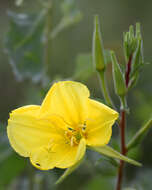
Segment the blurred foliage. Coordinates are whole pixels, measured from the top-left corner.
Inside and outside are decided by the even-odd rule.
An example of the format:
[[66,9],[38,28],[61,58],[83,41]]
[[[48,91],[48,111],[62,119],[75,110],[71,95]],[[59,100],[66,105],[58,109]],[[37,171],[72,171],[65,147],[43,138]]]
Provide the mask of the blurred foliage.
[[[42,89],[38,82],[42,80],[44,59],[45,27],[46,12],[42,9],[43,1],[36,2],[18,0],[13,2],[7,1],[1,2],[1,15],[0,20],[1,24],[0,49],[1,47],[0,58],[0,84],[1,98],[0,103],[1,119],[3,123],[0,123],[1,128],[0,133],[0,190],[8,189],[13,190],[21,189],[24,190],[30,189],[30,180],[34,181],[36,190],[47,189],[67,190],[72,188],[74,190],[94,190],[103,189],[110,190],[114,189],[115,184],[116,170],[115,166],[117,163],[102,156],[89,152],[86,161],[67,179],[62,184],[55,187],[53,184],[62,173],[58,168],[53,171],[39,171],[29,167],[29,162],[16,154],[10,147],[6,134],[6,124],[9,112],[20,105],[29,104],[39,104],[47,89]],[[142,22],[145,52],[145,61],[152,59],[151,52],[151,42],[152,44],[151,33],[152,27],[149,19],[152,15],[151,11],[152,1],[143,2],[135,0],[133,3],[131,0],[125,2],[119,0],[114,3],[112,0],[108,1],[90,1],[86,0],[82,1],[67,0],[61,1],[56,1],[52,15],[52,31],[49,36],[52,41],[51,48],[50,76],[51,80],[70,78],[87,83],[91,89],[94,89],[94,96],[101,97],[98,85],[96,81],[95,72],[92,62],[92,58],[91,51],[93,24],[93,14],[99,13],[102,17],[102,25],[105,48],[116,50],[119,57],[119,61],[123,63],[123,59],[122,51],[120,47],[121,42],[122,32],[127,30],[129,24],[133,24],[138,21]],[[127,140],[131,138],[140,127],[143,122],[149,117],[151,117],[152,100],[151,98],[152,90],[150,81],[152,64],[144,65],[139,82],[134,89],[133,93],[129,98],[129,104],[132,116],[129,120],[128,125],[128,136]],[[129,168],[127,164],[126,168],[125,185],[125,190],[151,190],[152,184],[151,178],[152,172],[152,155],[149,150],[151,149],[151,128],[150,132],[143,141],[143,145],[136,147],[129,152],[128,156],[136,160],[138,159],[144,164],[143,168],[138,169],[134,167]],[[115,139],[112,139],[111,145],[119,151],[118,140],[118,135],[116,134]],[[111,65],[109,64],[107,74],[109,82],[112,80]],[[110,54],[108,50],[105,51],[106,63],[110,62]],[[7,16],[4,12],[11,9]],[[5,49],[3,44],[5,35]],[[2,53],[4,48],[7,54]],[[32,79],[33,82],[38,84],[34,84],[28,79]],[[15,77],[11,74],[13,69]],[[12,70],[11,69],[8,62],[12,65]],[[52,84],[48,83],[47,88]],[[33,173],[32,180],[30,173]],[[110,86],[111,91],[114,89]],[[15,7],[15,2],[18,7]]]
[[22,80],[25,78],[32,78],[33,81],[36,82],[40,81],[42,77],[43,67],[43,44],[42,40],[44,28],[44,23],[45,15],[43,10],[41,13],[36,15],[32,14],[31,15],[23,14],[17,14],[13,12],[9,12],[10,24],[10,28],[8,33],[6,37],[6,48],[10,61],[9,61],[12,67],[17,80]]

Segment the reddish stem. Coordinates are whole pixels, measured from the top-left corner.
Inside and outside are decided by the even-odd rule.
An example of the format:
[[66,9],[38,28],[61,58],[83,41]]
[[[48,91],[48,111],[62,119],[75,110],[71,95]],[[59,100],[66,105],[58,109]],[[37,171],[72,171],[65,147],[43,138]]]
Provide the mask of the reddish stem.
[[[126,115],[125,110],[122,110],[121,113],[120,129],[121,139],[121,152],[124,156],[126,153],[125,138],[125,121]],[[121,159],[119,168],[118,172],[118,176],[117,185],[116,189],[119,190],[121,190],[121,187],[123,174],[124,160],[123,162]]]
[[[122,110],[121,111],[121,119],[119,127],[120,127],[121,143],[121,153],[124,155],[126,155],[127,152],[125,144],[125,133],[126,117],[126,113],[124,109]],[[116,190],[121,190],[122,182],[123,175],[124,161],[121,160],[120,163],[118,172],[118,176]],[[132,62],[132,53],[129,58],[127,66],[125,75],[125,79],[126,87],[128,88],[129,83],[130,79],[131,66]]]
[[125,77],[126,81],[126,86],[127,88],[129,83],[130,77],[131,68],[132,58],[132,53],[129,58],[128,64],[127,65]]

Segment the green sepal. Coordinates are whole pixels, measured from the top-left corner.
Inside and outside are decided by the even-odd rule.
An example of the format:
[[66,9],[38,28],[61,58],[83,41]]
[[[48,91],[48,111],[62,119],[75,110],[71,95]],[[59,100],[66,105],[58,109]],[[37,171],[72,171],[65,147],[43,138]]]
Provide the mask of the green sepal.
[[113,73],[113,77],[114,83],[115,93],[120,96],[124,96],[125,95],[127,90],[126,88],[124,76],[118,63],[115,53],[112,51],[111,52],[112,67]]
[[123,155],[109,146],[108,145],[97,147],[91,147],[89,148],[97,152],[106,156],[122,160],[127,162],[136,166],[142,166],[142,164],[138,162]]
[[99,21],[98,16],[95,16],[94,22],[94,26],[93,41],[93,45],[92,49],[93,53],[93,62],[96,68],[96,70],[100,72],[104,70],[106,65],[105,62],[104,49],[101,35]]
[[143,55],[142,50],[142,41],[143,40],[139,39],[136,50],[133,55],[132,62],[131,77],[137,72],[139,72],[139,68],[142,64],[143,62],[143,58],[142,53]]
[[83,160],[82,158],[81,160],[76,163],[76,164],[65,170],[65,171],[56,182],[55,184],[57,185],[63,182],[65,179],[67,177],[74,171],[79,167]]
[[140,143],[147,132],[150,128],[151,126],[152,128],[152,117],[144,126],[139,129],[139,130],[129,142],[127,146],[127,150],[129,150],[134,147]]

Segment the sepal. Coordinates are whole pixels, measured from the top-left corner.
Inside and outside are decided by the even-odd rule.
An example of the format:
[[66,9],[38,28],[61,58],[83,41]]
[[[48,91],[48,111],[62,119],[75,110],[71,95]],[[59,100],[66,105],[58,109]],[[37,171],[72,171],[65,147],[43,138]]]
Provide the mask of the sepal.
[[142,164],[134,160],[123,155],[109,146],[107,145],[99,147],[91,147],[91,149],[97,152],[106,156],[122,160],[129,163],[134,165],[137,166],[142,166]]

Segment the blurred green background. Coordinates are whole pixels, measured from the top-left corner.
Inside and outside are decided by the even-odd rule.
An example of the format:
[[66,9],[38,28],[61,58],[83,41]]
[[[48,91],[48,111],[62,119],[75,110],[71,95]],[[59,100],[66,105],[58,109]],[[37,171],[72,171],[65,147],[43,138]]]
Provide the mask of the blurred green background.
[[[54,182],[62,172],[61,170],[47,171],[45,172],[36,170],[30,165],[28,160],[17,155],[10,147],[6,134],[7,119],[10,111],[20,106],[28,104],[40,104],[46,90],[40,90],[40,84],[35,84],[29,79],[17,81],[9,61],[5,43],[7,34],[10,29],[10,17],[7,15],[9,10],[19,13],[37,13],[41,9],[39,3],[35,1],[26,0],[21,7],[16,7],[14,1],[2,0],[0,8],[0,123],[1,127],[0,134],[0,190],[7,189],[13,190],[16,189],[47,189],[68,189],[93,190],[99,189],[108,190],[114,189],[116,178],[116,169],[103,159],[99,162],[100,156],[92,153],[88,152],[88,158],[81,167],[65,180],[62,185],[56,187],[52,186]],[[54,79],[67,79],[73,77],[78,69],[78,63],[80,58],[80,54],[90,54],[92,49],[93,19],[95,14],[99,15],[101,19],[103,39],[105,48],[115,50],[119,60],[122,63],[124,59],[123,55],[122,42],[123,32],[128,30],[130,24],[135,25],[136,22],[140,22],[142,27],[142,32],[144,43],[144,52],[145,62],[151,63],[152,57],[152,50],[151,46],[152,42],[152,26],[151,22],[152,16],[152,1],[148,0],[147,1],[137,0],[132,1],[128,0],[123,1],[119,0],[111,1],[113,0],[77,0],[75,3],[76,9],[80,11],[82,15],[81,21],[65,29],[55,38],[51,41],[49,73],[50,79],[49,87]],[[140,78],[137,85],[130,93],[128,97],[128,104],[130,108],[130,115],[128,115],[128,120],[127,141],[132,136],[151,115],[152,111],[152,90],[151,79],[152,64],[146,64],[141,71]],[[151,129],[141,145],[136,148],[129,154],[132,158],[137,159],[143,163],[143,168],[137,168],[126,165],[124,187],[130,186],[138,190],[152,190],[152,184],[151,178],[152,174],[152,154],[151,150],[152,138],[151,139],[152,129]],[[82,78],[80,73],[74,78],[87,84],[91,92],[91,96],[102,99],[102,95],[99,86],[98,79],[95,72],[87,79]],[[54,28],[62,17],[60,9],[61,0],[55,0],[52,15],[52,24]],[[119,101],[114,93],[112,80],[111,65],[109,64],[107,76],[110,92],[118,108],[119,106]],[[118,148],[118,129],[114,128],[114,134],[111,143]],[[35,185],[32,187],[33,180]]]

